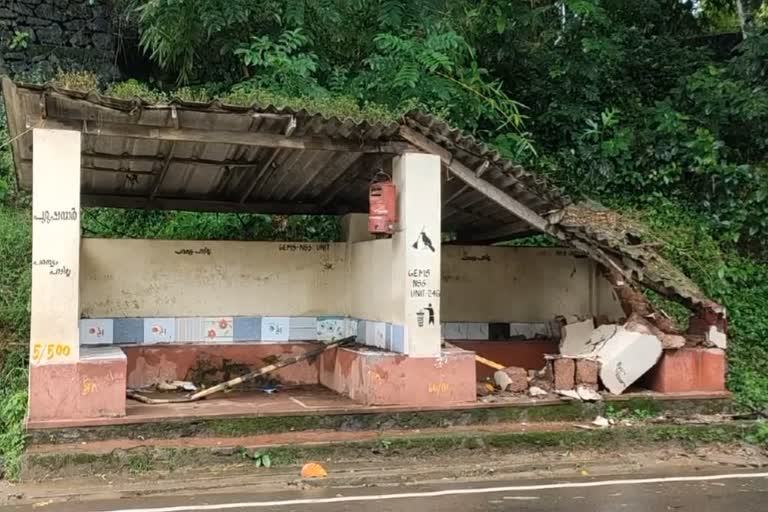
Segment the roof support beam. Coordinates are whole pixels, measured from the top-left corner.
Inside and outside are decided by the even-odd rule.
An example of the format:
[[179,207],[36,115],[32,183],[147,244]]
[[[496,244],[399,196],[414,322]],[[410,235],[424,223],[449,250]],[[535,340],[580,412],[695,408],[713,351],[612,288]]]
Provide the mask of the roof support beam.
[[553,228],[546,219],[513,198],[508,194],[491,183],[477,176],[474,171],[458,161],[454,160],[451,153],[425,136],[406,126],[401,126],[400,131],[401,136],[422,150],[439,156],[444,164],[451,172],[468,185],[506,209],[514,215],[540,231],[557,236]]
[[411,145],[400,142],[369,143],[334,139],[321,136],[289,136],[273,133],[254,133],[238,131],[214,130],[206,130],[186,128],[173,128],[130,124],[97,122],[82,120],[58,120],[49,118],[39,121],[36,127],[46,128],[78,130],[87,135],[113,137],[215,144],[237,144],[241,145],[292,149],[349,152],[399,154],[409,149]]
[[163,181],[166,176],[171,164],[173,152],[175,148],[175,142],[171,142],[168,151],[163,162],[162,167],[160,171],[157,175],[152,186],[152,189],[150,193],[148,198],[148,202],[151,203],[155,198],[161,186]]
[[[469,185],[465,183],[455,192],[448,197],[443,203],[444,207],[454,200],[460,196],[469,189]],[[481,177],[483,173],[489,169],[490,163],[489,161],[485,160],[478,168],[475,172],[476,177]]]
[[406,126],[401,126],[400,131],[401,136],[422,150],[440,156],[443,163],[461,180],[507,210],[518,218],[537,230],[551,235],[561,240],[566,241],[576,248],[584,252],[597,261],[617,271],[625,277],[629,277],[627,270],[614,261],[611,257],[598,247],[568,237],[562,230],[551,224],[543,217],[523,204],[511,197],[510,195],[484,179],[477,177],[473,171],[459,161],[454,161],[451,153],[444,148],[413,129]]
[[[493,229],[479,232],[473,231],[461,231],[457,233],[457,242],[484,243],[494,243],[511,239],[532,233],[530,227],[526,222],[519,221],[503,225]],[[536,230],[534,233],[538,233]]]
[[238,200],[239,204],[244,204],[256,187],[263,175],[269,170],[279,153],[278,149],[272,151],[269,156],[257,172],[254,173]]

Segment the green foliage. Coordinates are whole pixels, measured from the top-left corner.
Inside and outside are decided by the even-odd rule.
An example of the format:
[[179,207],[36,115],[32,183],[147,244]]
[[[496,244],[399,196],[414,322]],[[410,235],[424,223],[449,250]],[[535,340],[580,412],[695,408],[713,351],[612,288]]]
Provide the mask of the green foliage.
[[98,80],[95,73],[87,71],[59,71],[53,79],[53,83],[57,86],[64,89],[86,92],[94,91],[98,89]]
[[[130,79],[123,82],[117,82],[109,86],[106,91],[106,95],[124,99],[140,99],[150,103],[159,103],[166,102],[170,99],[166,93],[154,89],[149,86],[134,79]],[[184,89],[185,92],[189,89]]]
[[268,36],[253,36],[249,44],[241,46],[234,51],[235,55],[240,56],[245,66],[255,68],[256,77],[251,80],[259,87],[270,88],[294,95],[305,94],[317,86],[313,75],[318,69],[318,58],[314,53],[306,51],[306,47],[309,41],[301,29],[285,30],[274,40]]
[[18,475],[19,461],[24,445],[23,419],[26,411],[27,397],[27,350],[29,327],[29,304],[31,289],[31,267],[29,263],[31,256],[30,212],[26,210],[18,210],[0,206],[0,259],[3,263],[0,275],[0,458],[4,459],[5,471],[10,478],[14,478]]
[[20,460],[24,448],[25,436],[23,421],[26,412],[27,400],[27,374],[26,349],[17,347],[0,346],[0,460],[0,474],[4,470],[8,478],[13,479],[19,476]]
[[341,237],[341,230],[337,218],[332,216],[310,216],[302,215],[286,216],[251,214],[202,213],[169,211],[121,210],[96,208],[84,209],[81,220],[83,233],[87,236],[103,238],[139,238],[185,240],[252,240],[275,241],[312,241],[317,242],[338,241]]
[[28,47],[31,36],[30,32],[22,31],[15,31],[11,39],[8,44],[8,48],[12,50],[23,50]]
[[717,229],[706,217],[667,201],[661,201],[656,204],[647,206],[643,211],[636,210],[628,212],[647,224],[656,238],[664,243],[664,254],[696,281],[709,296],[718,301],[727,308],[729,320],[729,365],[728,384],[738,403],[750,409],[768,413],[768,320],[764,313],[768,299],[768,265],[762,264],[731,249],[723,249],[717,240]]
[[250,452],[246,449],[244,447],[240,447],[237,452],[241,458],[252,461],[256,468],[261,467],[270,468],[272,465],[272,458],[267,451],[256,451]]

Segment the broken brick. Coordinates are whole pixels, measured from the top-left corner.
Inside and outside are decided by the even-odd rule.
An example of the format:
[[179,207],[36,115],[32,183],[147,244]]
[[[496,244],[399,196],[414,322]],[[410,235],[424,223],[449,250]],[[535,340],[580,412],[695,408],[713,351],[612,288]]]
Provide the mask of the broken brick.
[[541,370],[535,371],[529,379],[530,386],[535,386],[547,391],[553,391],[554,378],[551,360],[546,360],[545,365]]
[[494,374],[494,379],[497,385],[502,391],[521,392],[525,391],[528,387],[528,373],[524,368],[514,367],[509,367],[496,371]]
[[576,384],[596,391],[598,387],[599,364],[596,360],[580,359],[576,361],[576,367],[575,371],[576,377]]
[[553,361],[554,378],[555,390],[570,390],[575,388],[575,361],[572,359],[564,358],[560,358]]
[[526,369],[518,367],[509,367],[501,370],[509,376],[510,380],[507,390],[514,392],[522,392],[528,389],[528,377]]

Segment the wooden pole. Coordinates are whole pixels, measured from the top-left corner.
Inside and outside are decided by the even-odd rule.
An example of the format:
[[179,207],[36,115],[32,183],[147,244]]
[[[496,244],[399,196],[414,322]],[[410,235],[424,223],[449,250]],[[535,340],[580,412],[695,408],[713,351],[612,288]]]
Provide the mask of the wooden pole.
[[200,400],[218,392],[224,391],[243,383],[253,380],[258,377],[276,370],[319,355],[331,348],[342,346],[354,342],[357,336],[352,336],[328,343],[317,349],[303,354],[282,359],[277,362],[258,369],[254,371],[219,384],[210,388],[202,390],[187,397],[181,398],[159,399],[150,398],[131,391],[127,391],[127,397],[148,404],[159,404],[182,403],[192,402]]

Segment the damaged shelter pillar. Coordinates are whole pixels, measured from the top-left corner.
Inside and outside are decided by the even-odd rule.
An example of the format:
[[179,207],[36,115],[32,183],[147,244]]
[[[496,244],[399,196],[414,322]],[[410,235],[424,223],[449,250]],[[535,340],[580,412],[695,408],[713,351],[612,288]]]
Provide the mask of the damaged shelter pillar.
[[76,362],[79,358],[79,272],[80,250],[80,175],[81,133],[76,131],[33,129],[33,190],[31,327],[30,365],[34,366]]
[[441,269],[441,162],[438,156],[420,153],[405,153],[393,159],[393,180],[397,188],[397,209],[398,221],[392,244],[393,254],[392,277],[393,309],[392,314],[394,323],[404,326],[405,338],[405,353],[411,356],[438,356],[441,352],[440,298]]

